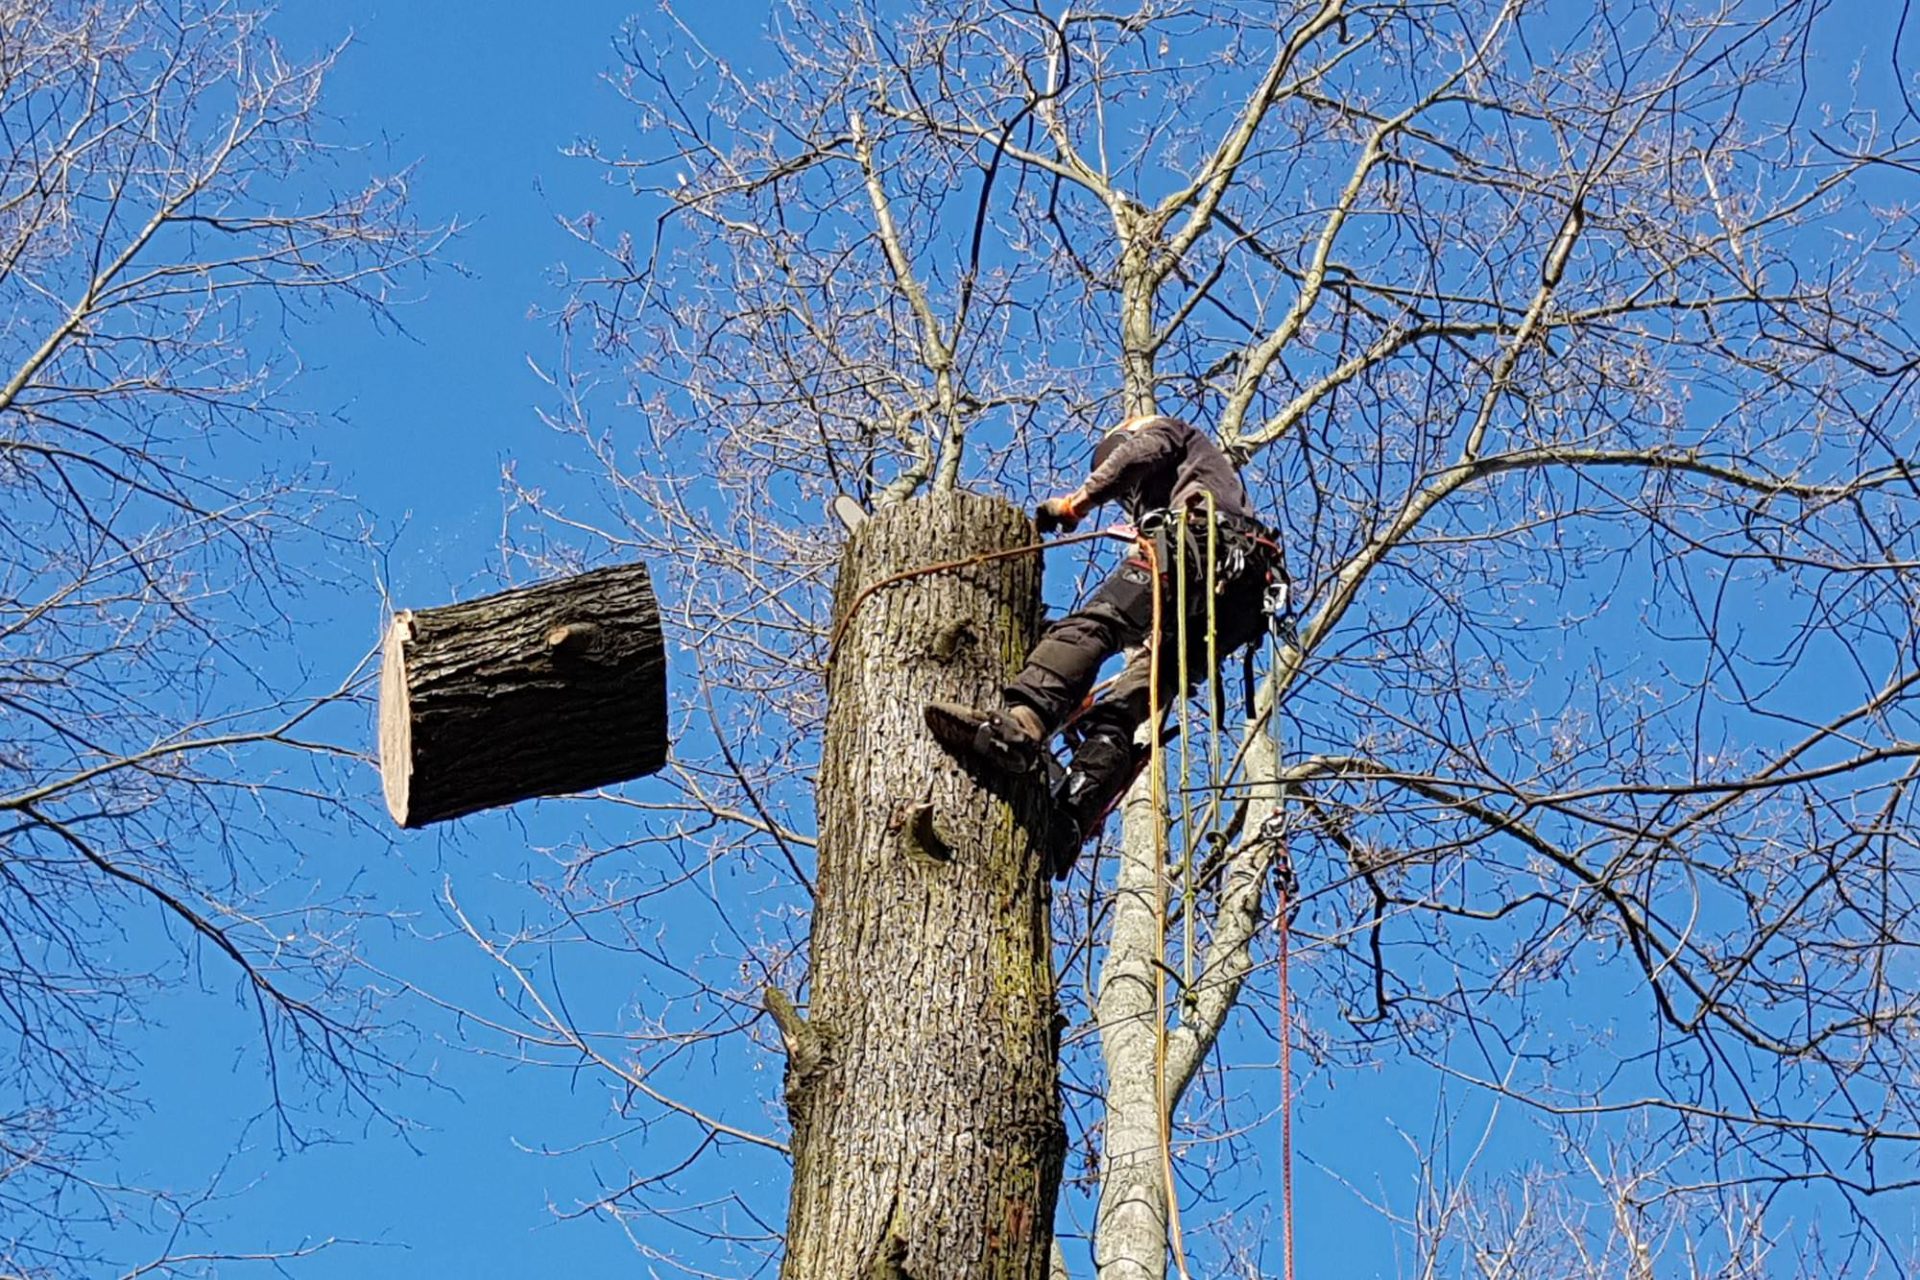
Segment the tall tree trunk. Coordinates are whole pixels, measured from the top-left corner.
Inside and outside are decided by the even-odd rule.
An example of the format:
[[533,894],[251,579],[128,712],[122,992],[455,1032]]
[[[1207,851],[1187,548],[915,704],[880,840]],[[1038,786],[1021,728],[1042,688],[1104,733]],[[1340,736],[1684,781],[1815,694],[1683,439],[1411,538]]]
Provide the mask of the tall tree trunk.
[[912,1276],[913,1280],[1046,1280],[1064,1141],[1056,1074],[1057,1044],[1047,888],[1035,839],[1045,798],[1033,779],[988,787],[941,751],[924,730],[920,708],[934,698],[992,705],[1033,642],[1039,613],[1040,560],[1035,554],[912,578],[856,599],[872,583],[929,563],[1031,544],[1034,532],[1022,513],[997,499],[944,491],[886,510],[853,533],[842,563],[835,614],[846,625],[829,678],[829,709],[818,788],[819,876],[812,925],[812,1004],[804,1022],[777,991],[768,995],[787,1041],[794,1170],[784,1280]]
[[[1101,1125],[1100,1191],[1094,1233],[1096,1280],[1164,1280],[1171,1227],[1162,1152],[1164,1107],[1157,1042],[1163,1025],[1159,994],[1163,949],[1158,904],[1165,875],[1156,835],[1167,816],[1154,806],[1149,776],[1143,772],[1125,799],[1111,921],[1094,1010],[1107,1086]],[[1121,370],[1126,411],[1130,414],[1157,412],[1155,342],[1156,287],[1151,273],[1152,230],[1129,216],[1117,224],[1124,247],[1122,262]]]

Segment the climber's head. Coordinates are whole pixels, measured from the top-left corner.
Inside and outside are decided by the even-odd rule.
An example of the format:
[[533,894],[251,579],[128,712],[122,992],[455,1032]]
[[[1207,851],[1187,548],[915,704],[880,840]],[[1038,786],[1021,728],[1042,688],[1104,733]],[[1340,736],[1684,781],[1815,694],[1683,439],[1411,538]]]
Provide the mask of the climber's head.
[[1092,465],[1096,469],[1104,463],[1128,436],[1162,419],[1162,414],[1143,414],[1130,417],[1102,437],[1095,447]]

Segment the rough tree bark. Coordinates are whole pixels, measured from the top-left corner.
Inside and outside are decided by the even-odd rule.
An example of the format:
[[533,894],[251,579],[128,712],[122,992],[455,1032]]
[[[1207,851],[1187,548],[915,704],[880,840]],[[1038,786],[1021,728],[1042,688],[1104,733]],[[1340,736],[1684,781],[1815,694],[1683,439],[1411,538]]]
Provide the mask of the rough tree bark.
[[413,827],[532,797],[570,793],[650,774],[665,764],[668,748],[665,654],[657,605],[644,564],[604,568],[472,601],[395,615],[386,637],[381,678],[379,734],[383,787],[391,815],[402,827]]
[[1033,834],[1044,813],[1042,789],[1030,779],[989,789],[931,742],[920,719],[923,703],[937,698],[989,703],[1032,644],[1039,615],[1040,557],[1024,556],[919,577],[875,590],[847,614],[867,586],[919,565],[1030,544],[1035,536],[1023,514],[998,499],[944,491],[882,512],[852,535],[842,562],[835,617],[845,625],[829,678],[829,707],[819,784],[819,877],[812,926],[812,995],[805,1022],[777,990],[767,994],[787,1044],[794,1169],[784,1280],[906,1276],[918,1280],[1045,1280],[1065,1139],[1057,1088],[1057,1033],[1046,880]]

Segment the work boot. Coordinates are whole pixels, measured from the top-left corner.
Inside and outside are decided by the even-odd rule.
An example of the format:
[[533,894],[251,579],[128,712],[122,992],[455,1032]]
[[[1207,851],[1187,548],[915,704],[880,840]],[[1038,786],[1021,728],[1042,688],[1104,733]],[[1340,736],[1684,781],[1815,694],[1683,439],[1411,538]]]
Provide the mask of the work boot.
[[1147,755],[1146,750],[1135,746],[1123,727],[1102,724],[1091,728],[1083,735],[1067,768],[1049,771],[1051,811],[1045,838],[1051,876],[1058,881],[1070,873],[1082,847],[1099,832],[1115,801],[1131,783]]
[[1063,783],[1054,793],[1041,843],[1047,860],[1048,873],[1055,881],[1066,879],[1077,861],[1080,851],[1102,824],[1106,810],[1088,814],[1084,804],[1076,804],[1073,794],[1075,783],[1085,780],[1069,773]]
[[1044,734],[1037,715],[1027,708],[1017,706],[1004,713],[950,702],[932,702],[924,708],[924,720],[938,743],[957,756],[980,763],[1005,776],[1019,776],[1032,772],[1039,758]]

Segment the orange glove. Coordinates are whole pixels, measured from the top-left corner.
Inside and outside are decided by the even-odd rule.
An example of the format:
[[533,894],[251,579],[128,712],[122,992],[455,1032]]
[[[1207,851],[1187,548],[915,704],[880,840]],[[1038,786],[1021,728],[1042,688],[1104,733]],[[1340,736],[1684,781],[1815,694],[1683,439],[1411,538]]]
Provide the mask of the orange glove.
[[1048,498],[1035,508],[1033,516],[1038,531],[1043,534],[1059,531],[1072,533],[1078,527],[1082,513],[1077,509],[1075,501],[1078,495],[1069,495],[1064,497]]

